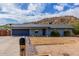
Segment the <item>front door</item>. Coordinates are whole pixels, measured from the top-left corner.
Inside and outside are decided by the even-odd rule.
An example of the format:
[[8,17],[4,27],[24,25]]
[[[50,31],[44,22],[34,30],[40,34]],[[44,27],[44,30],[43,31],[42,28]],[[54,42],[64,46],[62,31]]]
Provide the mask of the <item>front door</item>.
[[42,35],[45,36],[46,36],[46,29],[42,29]]

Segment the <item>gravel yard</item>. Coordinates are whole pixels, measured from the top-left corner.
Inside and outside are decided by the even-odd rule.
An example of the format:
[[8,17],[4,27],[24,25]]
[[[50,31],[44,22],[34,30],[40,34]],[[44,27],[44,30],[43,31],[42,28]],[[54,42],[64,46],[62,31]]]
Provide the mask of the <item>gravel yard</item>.
[[[77,37],[30,37],[32,43],[34,47],[37,52],[37,55],[45,55],[60,56],[66,55],[75,56],[79,56],[79,38]],[[19,56],[20,55],[19,42],[20,37],[16,37],[6,36],[1,36],[0,39],[0,56]],[[27,53],[27,50],[26,51]]]

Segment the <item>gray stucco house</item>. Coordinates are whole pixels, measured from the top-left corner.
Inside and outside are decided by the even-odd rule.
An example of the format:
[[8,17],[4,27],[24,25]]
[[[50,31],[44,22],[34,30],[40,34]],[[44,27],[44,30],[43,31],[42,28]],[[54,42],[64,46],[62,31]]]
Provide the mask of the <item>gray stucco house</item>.
[[73,34],[72,30],[74,29],[73,26],[66,24],[13,24],[15,25],[11,25],[12,32],[11,30],[12,37],[13,36],[52,36],[50,35],[54,33],[54,31],[58,32],[60,36],[64,36],[65,32],[69,32],[70,36],[71,35]]

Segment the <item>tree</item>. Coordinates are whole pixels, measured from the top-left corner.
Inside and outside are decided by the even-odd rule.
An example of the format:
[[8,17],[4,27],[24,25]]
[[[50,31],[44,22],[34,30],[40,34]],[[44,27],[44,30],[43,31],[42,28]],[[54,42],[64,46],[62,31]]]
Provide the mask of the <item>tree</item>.
[[74,28],[73,32],[74,32],[75,35],[79,35],[79,22],[77,22],[73,24]]

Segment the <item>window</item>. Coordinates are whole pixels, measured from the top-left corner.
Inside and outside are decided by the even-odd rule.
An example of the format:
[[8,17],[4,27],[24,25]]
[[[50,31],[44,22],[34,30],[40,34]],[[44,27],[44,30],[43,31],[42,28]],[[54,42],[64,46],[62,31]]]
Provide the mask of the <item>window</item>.
[[39,31],[40,30],[35,30],[35,33],[38,33]]

